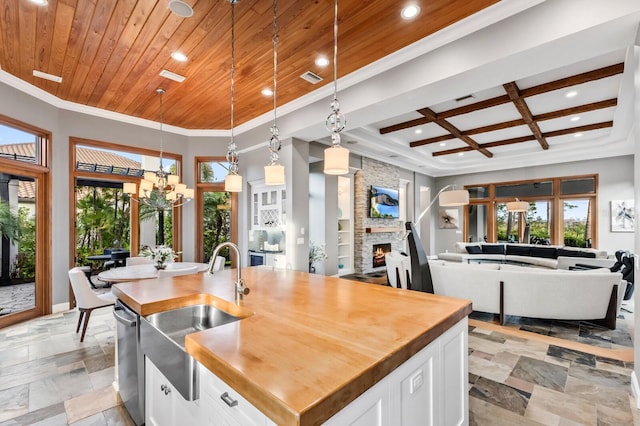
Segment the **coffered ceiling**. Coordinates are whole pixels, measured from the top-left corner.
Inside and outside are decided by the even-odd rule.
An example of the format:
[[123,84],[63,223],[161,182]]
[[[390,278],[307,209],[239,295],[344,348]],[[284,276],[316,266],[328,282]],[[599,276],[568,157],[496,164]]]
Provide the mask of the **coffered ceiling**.
[[[419,0],[403,2],[388,0],[340,0],[338,49],[339,99],[348,121],[342,140],[354,154],[364,155],[432,176],[437,176],[629,154],[632,150],[629,135],[634,122],[634,76],[640,7],[636,0],[603,1],[559,0]],[[164,87],[164,121],[176,132],[198,137],[230,129],[230,6],[227,0],[186,0],[193,8],[193,17],[181,18],[170,12],[167,0],[51,0],[42,8],[25,0],[4,0],[0,7],[0,82],[38,88],[26,91],[54,96],[62,108],[94,108],[158,122],[159,111],[155,88]],[[279,0],[278,111],[281,136],[329,144],[324,123],[332,90],[333,66],[320,67],[313,62],[318,56],[333,57],[333,0]],[[273,75],[272,0],[241,0],[236,6],[236,64],[235,119],[237,140],[244,151],[264,146],[269,136],[273,99],[260,93],[263,88],[271,88]],[[400,8],[407,3],[419,4],[421,11],[417,18],[407,21],[400,18]],[[158,75],[163,69],[186,77],[182,84]],[[35,70],[62,77],[59,84],[32,75]],[[308,70],[323,79],[316,85],[299,77]],[[180,50],[190,59],[183,63],[171,59],[171,53]]]

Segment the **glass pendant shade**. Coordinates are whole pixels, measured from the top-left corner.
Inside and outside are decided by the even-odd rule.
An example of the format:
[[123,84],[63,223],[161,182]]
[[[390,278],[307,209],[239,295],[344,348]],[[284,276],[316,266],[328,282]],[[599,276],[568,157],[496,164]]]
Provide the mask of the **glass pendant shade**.
[[337,175],[347,174],[349,171],[349,150],[339,145],[334,145],[324,150],[324,174]]
[[225,178],[225,191],[230,192],[242,192],[242,176],[235,174],[229,173]]
[[273,165],[268,165],[264,167],[265,181],[265,185],[280,185],[285,184],[284,166],[279,164],[275,164]]
[[469,192],[466,190],[452,190],[443,192],[439,196],[439,205],[443,207],[448,207],[461,206],[469,204]]

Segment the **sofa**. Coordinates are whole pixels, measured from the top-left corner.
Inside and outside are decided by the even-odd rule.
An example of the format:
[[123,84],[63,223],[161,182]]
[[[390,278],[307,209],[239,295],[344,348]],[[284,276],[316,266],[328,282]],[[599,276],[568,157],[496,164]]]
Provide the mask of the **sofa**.
[[475,311],[499,314],[502,325],[506,315],[548,319],[571,320],[588,320],[612,329],[616,329],[616,319],[626,288],[626,283],[619,272],[614,273],[605,268],[585,270],[559,270],[494,263],[467,264],[434,260],[429,263],[435,294],[471,300]]
[[592,259],[607,259],[607,252],[591,248],[579,248],[563,246],[551,246],[527,244],[501,243],[471,243],[457,242],[455,246],[455,251],[437,254],[438,259],[453,262],[473,262],[490,261],[502,263],[519,263],[540,266],[552,269],[558,269],[558,259],[563,258]]

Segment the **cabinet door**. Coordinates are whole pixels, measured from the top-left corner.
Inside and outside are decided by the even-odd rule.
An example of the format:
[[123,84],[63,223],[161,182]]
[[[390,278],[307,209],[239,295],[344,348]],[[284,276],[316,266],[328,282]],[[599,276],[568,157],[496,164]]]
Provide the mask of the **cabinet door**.
[[155,366],[146,358],[145,365],[145,404],[146,408],[145,419],[146,424],[152,426],[157,426],[170,425],[174,424],[175,414],[175,391],[169,382]]
[[438,355],[439,345],[437,341],[427,346],[390,374],[389,379],[390,383],[391,417],[396,420],[397,424],[409,425],[436,426],[442,424],[438,420],[438,402],[440,397]]
[[145,419],[146,424],[152,426],[161,426],[165,425],[170,426],[181,424],[189,425],[194,424],[199,424],[200,413],[199,406],[197,401],[186,401],[173,387],[169,381],[155,366],[148,358],[145,358],[145,404],[146,408]]

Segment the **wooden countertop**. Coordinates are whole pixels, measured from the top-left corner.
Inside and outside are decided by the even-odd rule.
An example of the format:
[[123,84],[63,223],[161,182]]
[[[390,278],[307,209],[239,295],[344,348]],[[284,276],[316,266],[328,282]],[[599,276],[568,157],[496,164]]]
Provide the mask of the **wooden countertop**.
[[203,302],[211,303],[244,319],[239,321],[189,335],[185,343],[187,352],[279,425],[304,425],[321,424],[471,312],[471,302],[441,296],[295,271],[278,270],[262,267],[251,267],[242,269],[242,276],[251,291],[238,307],[234,302],[234,287],[235,271],[225,270],[210,276],[199,274],[117,284],[112,290],[122,301],[142,315]]

